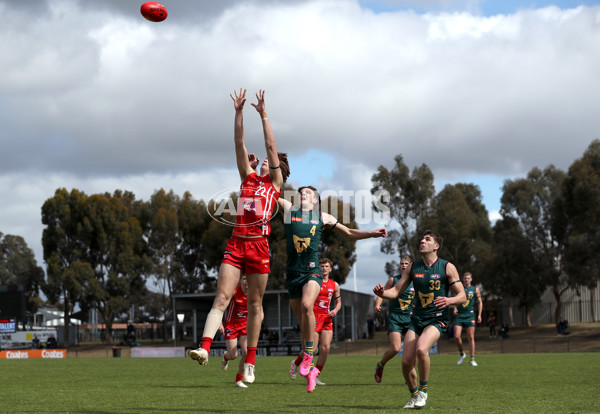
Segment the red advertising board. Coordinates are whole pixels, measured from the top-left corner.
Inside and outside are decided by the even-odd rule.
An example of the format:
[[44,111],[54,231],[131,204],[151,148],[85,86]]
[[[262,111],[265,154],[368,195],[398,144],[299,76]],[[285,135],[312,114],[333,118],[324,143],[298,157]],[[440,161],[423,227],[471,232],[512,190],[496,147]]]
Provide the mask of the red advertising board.
[[35,350],[14,350],[0,351],[0,359],[18,359],[41,358],[46,358],[61,359],[67,357],[67,349],[37,349]]

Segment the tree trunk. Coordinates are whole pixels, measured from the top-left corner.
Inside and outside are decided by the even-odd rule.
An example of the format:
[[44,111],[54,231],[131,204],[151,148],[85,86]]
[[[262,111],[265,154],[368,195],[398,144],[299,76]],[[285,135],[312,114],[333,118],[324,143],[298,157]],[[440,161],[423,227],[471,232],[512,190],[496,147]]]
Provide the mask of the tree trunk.
[[509,301],[508,314],[509,322],[508,322],[510,326],[514,326],[513,309],[513,303],[514,301],[512,297],[509,297]]
[[554,283],[553,286],[553,293],[556,301],[555,318],[555,325],[558,325],[560,321],[561,317],[562,309],[562,292],[559,291],[559,288],[558,283]]
[[531,311],[529,306],[525,308],[526,324],[527,327],[531,327]]

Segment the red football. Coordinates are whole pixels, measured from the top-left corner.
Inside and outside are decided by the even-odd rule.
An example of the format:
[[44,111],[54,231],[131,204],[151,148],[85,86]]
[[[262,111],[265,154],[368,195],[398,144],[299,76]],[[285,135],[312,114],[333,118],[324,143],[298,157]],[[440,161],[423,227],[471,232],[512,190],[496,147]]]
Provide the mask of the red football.
[[147,2],[141,5],[141,13],[143,17],[150,21],[155,22],[161,22],[167,18],[168,14],[166,7],[160,3],[156,2]]

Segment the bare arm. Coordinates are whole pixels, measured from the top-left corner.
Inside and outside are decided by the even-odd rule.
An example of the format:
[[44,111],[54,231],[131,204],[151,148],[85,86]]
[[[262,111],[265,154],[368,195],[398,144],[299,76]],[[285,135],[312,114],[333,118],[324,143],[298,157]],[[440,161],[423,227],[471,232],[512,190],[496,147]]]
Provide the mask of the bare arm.
[[336,304],[333,310],[329,311],[328,316],[332,318],[336,316],[337,312],[338,313],[342,306],[340,289],[339,285],[336,281],[335,283],[334,296],[335,300],[335,304]]
[[373,290],[376,295],[385,299],[390,299],[390,300],[398,298],[410,284],[411,278],[410,273],[413,267],[411,266],[404,270],[400,279],[395,285],[388,289],[385,288],[382,284],[378,284]]
[[[381,305],[384,299],[378,296],[376,299],[375,304],[375,313],[377,313],[377,314],[381,312]],[[390,277],[386,283],[384,287],[384,289],[388,289],[392,287],[393,285],[394,278]]]
[[478,311],[477,323],[481,323],[482,305],[481,295],[478,288],[475,289]]
[[234,91],[234,95],[230,94],[231,97],[234,102],[235,115],[234,122],[234,139],[237,167],[242,181],[251,173],[254,171],[250,163],[258,163],[258,161],[254,155],[254,154],[249,155],[245,146],[244,138],[243,115],[243,109],[246,99],[246,90],[241,88],[238,95],[238,91]]
[[322,213],[322,217],[324,225],[329,225],[334,226],[333,230],[349,239],[354,240],[358,240],[370,238],[387,237],[387,231],[385,228],[381,228],[374,231],[365,231],[356,229],[352,229],[338,222],[335,217],[327,213]]
[[269,168],[269,174],[271,181],[276,189],[280,191],[283,185],[283,176],[280,168],[275,168],[279,166],[279,158],[277,154],[276,144],[273,132],[265,110],[264,96],[265,90],[260,90],[256,95],[258,100],[258,104],[251,104],[259,113],[261,117],[265,144]]
[[439,296],[434,299],[434,304],[440,308],[444,308],[448,306],[455,305],[460,305],[466,301],[466,297],[463,284],[460,282],[460,278],[456,267],[452,264],[448,262],[446,270],[447,282],[454,296],[450,297]]

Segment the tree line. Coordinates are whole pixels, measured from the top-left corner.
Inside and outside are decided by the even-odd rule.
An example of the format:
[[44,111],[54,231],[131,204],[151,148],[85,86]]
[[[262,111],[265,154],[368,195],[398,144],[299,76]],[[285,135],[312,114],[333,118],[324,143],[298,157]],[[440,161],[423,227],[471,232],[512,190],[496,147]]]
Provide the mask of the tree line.
[[[216,275],[232,227],[222,223],[236,221],[231,211],[220,212],[221,221],[214,218],[223,205],[221,200],[195,200],[188,191],[181,197],[170,191],[158,190],[146,201],[136,199],[133,193],[120,190],[109,193],[88,195],[76,189],[69,191],[61,187],[42,205],[42,241],[46,275],[21,236],[0,235],[0,284],[25,284],[28,298],[27,309],[32,314],[43,304],[39,292],[65,312],[65,320],[69,320],[76,308],[84,319],[91,308],[97,308],[106,326],[105,340],[110,341],[113,321],[126,319],[129,310],[133,305],[140,320],[170,319],[172,294],[210,292],[216,289]],[[392,169],[380,166],[372,178],[373,209],[381,212],[384,205],[390,213],[389,236],[381,242],[381,251],[398,259],[406,254],[418,258],[417,247],[424,229],[435,229],[443,235],[445,243],[439,256],[453,262],[461,273],[471,271],[487,292],[514,301],[527,312],[539,302],[544,291],[550,286],[557,302],[555,318],[560,319],[562,294],[568,287],[595,286],[599,278],[600,260],[596,254],[600,243],[600,141],[596,139],[565,173],[551,165],[542,169],[535,167],[523,178],[504,181],[500,217],[492,226],[478,186],[468,183],[449,184],[436,194],[433,174],[426,163],[409,170],[400,154],[395,157]],[[319,253],[336,263],[333,278],[342,285],[356,259],[355,242],[325,231]],[[276,214],[272,222],[271,244],[271,271],[267,289],[285,289],[285,235],[282,214]],[[330,196],[322,202],[345,225],[357,229],[352,206]],[[398,272],[398,261],[392,259],[381,266],[389,276]],[[230,194],[230,200],[235,206],[238,195]]]
[[[597,253],[600,246],[600,140],[593,140],[580,159],[575,160],[566,172],[549,165],[544,168],[533,167],[524,178],[505,180],[502,190],[500,217],[492,226],[482,199],[481,191],[476,185],[461,183],[446,186],[436,195],[433,185],[433,173],[424,163],[410,171],[400,154],[395,157],[392,170],[381,166],[372,178],[374,196],[384,190],[392,195],[387,203],[393,221],[397,227],[381,245],[381,251],[401,258],[405,254],[416,257],[415,249],[424,230],[430,228],[442,233],[445,242],[439,256],[453,262],[461,274],[467,271],[472,272],[486,291],[516,304],[524,310],[530,326],[530,310],[539,303],[544,292],[550,287],[556,301],[555,320],[560,321],[562,306],[561,296],[568,288],[595,287],[600,277],[600,259]],[[398,270],[398,262],[393,260],[385,264],[386,272],[391,275]],[[376,199],[375,208],[384,201]]]

